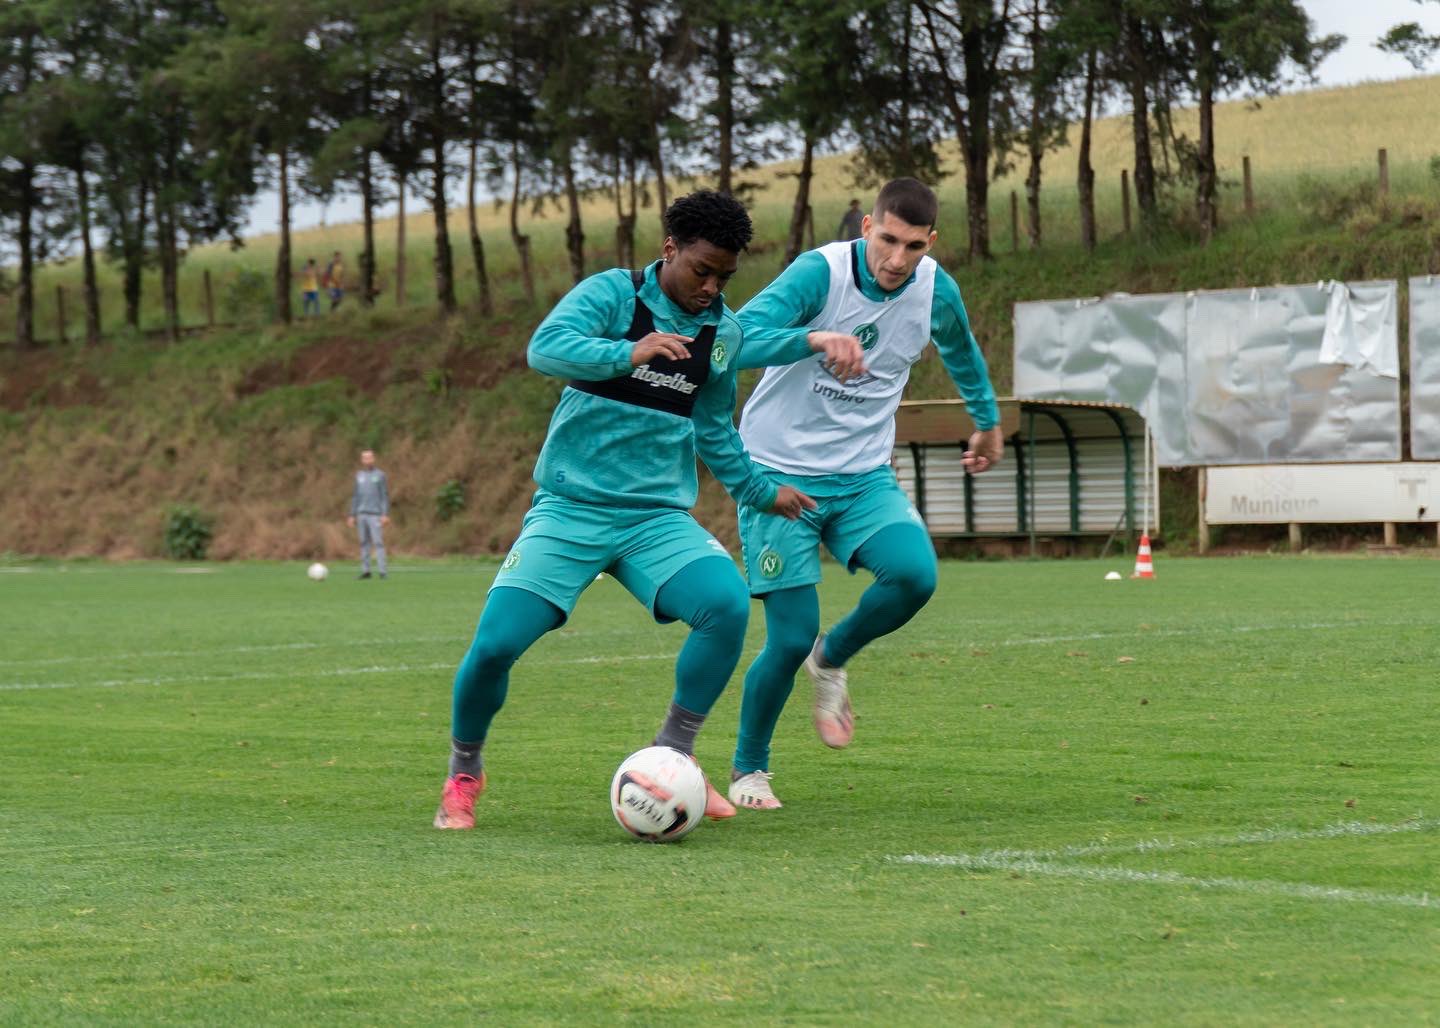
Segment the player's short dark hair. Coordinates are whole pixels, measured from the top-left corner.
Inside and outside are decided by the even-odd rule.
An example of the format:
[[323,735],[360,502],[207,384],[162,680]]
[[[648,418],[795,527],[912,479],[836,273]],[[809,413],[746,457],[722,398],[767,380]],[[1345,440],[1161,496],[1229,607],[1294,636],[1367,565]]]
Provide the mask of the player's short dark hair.
[[737,254],[745,250],[753,235],[752,222],[744,206],[732,196],[711,190],[699,190],[676,199],[665,212],[664,219],[667,233],[678,247],[684,247],[702,239],[717,247]]
[[902,177],[890,181],[882,187],[876,199],[873,216],[876,221],[881,221],[886,213],[892,213],[909,225],[928,228],[934,228],[938,213],[938,199],[931,188],[914,178]]

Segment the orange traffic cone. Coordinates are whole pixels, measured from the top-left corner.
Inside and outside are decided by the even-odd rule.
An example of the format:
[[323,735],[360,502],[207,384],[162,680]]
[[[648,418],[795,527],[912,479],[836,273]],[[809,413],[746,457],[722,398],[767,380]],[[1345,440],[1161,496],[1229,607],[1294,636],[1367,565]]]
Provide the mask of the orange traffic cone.
[[1142,534],[1139,545],[1135,567],[1132,573],[1131,578],[1154,579],[1154,573],[1151,556],[1151,546],[1148,534]]

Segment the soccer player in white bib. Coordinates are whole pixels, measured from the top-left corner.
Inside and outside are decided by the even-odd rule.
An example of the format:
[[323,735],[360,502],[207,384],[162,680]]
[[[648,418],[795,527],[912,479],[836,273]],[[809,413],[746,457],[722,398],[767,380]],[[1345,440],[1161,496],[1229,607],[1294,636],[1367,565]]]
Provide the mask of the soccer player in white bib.
[[[977,428],[961,458],[968,473],[984,473],[1001,459],[1004,444],[993,389],[955,281],[928,254],[936,239],[937,198],[931,189],[913,178],[899,178],[883,186],[857,240],[834,242],[801,255],[738,314],[746,339],[773,361],[777,353],[793,352],[795,363],[768,368],[741,414],[740,433],[751,456],[778,483],[791,484],[819,504],[793,521],[763,516],[761,511],[741,503],[739,521],[749,588],[765,604],[766,644],[746,674],[729,799],[740,808],[780,808],[771,783],[769,742],[802,665],[815,685],[813,720],[823,742],[836,749],[850,744],[854,729],[845,666],[866,644],[905,625],[926,604],[936,585],[937,558],[923,521],[897,482],[890,464],[895,436],[894,416],[913,365],[933,341]],[[820,543],[852,573],[863,567],[876,577],[853,610],[826,633],[819,634]],[[816,339],[833,332],[854,335],[865,350],[865,369],[852,377],[814,353]]]

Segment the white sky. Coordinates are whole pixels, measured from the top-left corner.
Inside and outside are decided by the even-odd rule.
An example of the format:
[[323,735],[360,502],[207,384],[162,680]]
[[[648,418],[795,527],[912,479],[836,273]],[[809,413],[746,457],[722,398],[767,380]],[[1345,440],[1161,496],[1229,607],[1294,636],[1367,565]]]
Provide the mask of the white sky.
[[[1383,53],[1372,45],[1392,26],[1406,21],[1418,22],[1428,34],[1440,34],[1440,1],[1427,0],[1299,0],[1314,24],[1317,35],[1339,33],[1348,37],[1344,46],[1324,61],[1318,72],[1320,86],[1335,86],[1403,78],[1418,74],[1403,58]],[[360,198],[346,195],[326,207],[315,203],[292,204],[292,228],[304,228],[327,222],[333,224],[360,220]],[[250,215],[246,236],[278,230],[278,199],[272,192],[260,195]],[[1440,57],[1432,61],[1429,71],[1440,71]],[[377,212],[382,216],[395,213],[393,205]],[[411,197],[411,208],[423,205],[422,199]]]

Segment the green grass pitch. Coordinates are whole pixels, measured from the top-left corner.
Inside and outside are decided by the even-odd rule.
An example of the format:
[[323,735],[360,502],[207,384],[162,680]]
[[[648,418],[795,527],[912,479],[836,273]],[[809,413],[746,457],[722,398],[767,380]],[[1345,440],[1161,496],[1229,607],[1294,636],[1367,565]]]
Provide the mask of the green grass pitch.
[[[604,795],[615,765],[658,727],[684,628],[655,626],[613,580],[597,581],[566,628],[544,639],[518,666],[486,754],[491,784],[472,834],[430,829],[447,751],[450,680],[479,612],[494,563],[407,563],[380,583],[342,566],[318,585],[298,565],[0,564],[0,1023],[974,1024],[1440,1024],[1440,563],[1423,559],[1165,559],[1154,582],[1101,580],[1129,561],[945,562],[936,599],[913,623],[851,664],[858,733],[851,749],[829,752],[813,736],[803,678],[779,726],[773,771],[785,810],[706,825],[677,846],[632,843],[613,822]],[[738,674],[701,735],[699,756],[715,778],[726,777],[739,702]],[[846,611],[865,582],[829,566],[821,597],[827,622]],[[745,661],[763,641],[757,605]]]

